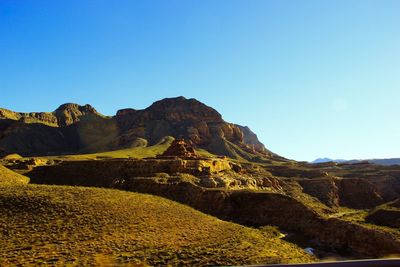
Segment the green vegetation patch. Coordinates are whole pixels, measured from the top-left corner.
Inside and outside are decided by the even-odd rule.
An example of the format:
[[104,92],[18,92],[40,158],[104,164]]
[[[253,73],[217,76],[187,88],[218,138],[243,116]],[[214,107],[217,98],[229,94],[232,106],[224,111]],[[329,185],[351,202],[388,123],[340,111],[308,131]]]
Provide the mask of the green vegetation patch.
[[[96,153],[87,154],[67,155],[61,156],[41,157],[44,158],[56,159],[69,160],[86,160],[101,159],[124,158],[135,158],[140,159],[144,158],[153,157],[160,155],[170,146],[170,142],[166,142],[155,145],[144,147],[143,146],[118,150]],[[200,156],[207,157],[214,157],[216,156],[203,149],[196,149],[196,151]]]

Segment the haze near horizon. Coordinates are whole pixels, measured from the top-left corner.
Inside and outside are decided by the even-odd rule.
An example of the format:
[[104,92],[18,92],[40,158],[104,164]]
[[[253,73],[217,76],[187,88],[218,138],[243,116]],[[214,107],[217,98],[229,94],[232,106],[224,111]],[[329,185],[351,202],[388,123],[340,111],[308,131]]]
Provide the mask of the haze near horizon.
[[0,2],[0,69],[1,107],[17,111],[52,111],[64,102],[89,103],[103,114],[114,115],[119,108],[145,108],[158,99],[182,95],[188,98],[195,98],[219,111],[226,121],[249,126],[269,149],[285,157],[300,160],[313,160],[321,157],[355,159],[400,157],[400,144],[397,140],[400,133],[400,126],[396,123],[400,110],[398,102],[400,98],[400,30],[400,1],[161,1],[16,1],[6,0]]

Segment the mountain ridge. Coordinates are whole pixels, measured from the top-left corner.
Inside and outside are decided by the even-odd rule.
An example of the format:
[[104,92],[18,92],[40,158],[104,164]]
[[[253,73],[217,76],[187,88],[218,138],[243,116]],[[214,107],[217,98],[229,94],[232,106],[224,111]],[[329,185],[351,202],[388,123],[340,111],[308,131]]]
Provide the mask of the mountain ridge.
[[0,119],[4,119],[17,120],[26,123],[39,123],[54,127],[67,126],[75,123],[79,121],[81,117],[89,114],[93,114],[103,116],[99,113],[89,104],[81,105],[74,103],[66,103],[59,106],[58,108],[51,112],[16,112],[8,109],[0,108]]
[[89,104],[83,105],[72,103],[61,104],[54,112],[42,112],[22,113],[0,108],[0,148],[8,152],[24,155],[40,155],[74,153],[107,151],[134,147],[145,139],[148,145],[154,145],[167,136],[184,139],[193,145],[207,150],[214,154],[236,158],[243,158],[249,160],[276,157],[280,157],[266,149],[253,132],[246,126],[242,126],[224,121],[221,114],[216,110],[193,98],[188,99],[181,96],[156,101],[145,109],[139,109],[127,108],[118,110],[114,116],[104,116]]
[[400,165],[400,158],[392,158],[372,159],[354,159],[352,160],[336,159],[325,158],[327,157],[323,158],[319,158],[311,162],[312,164],[325,163],[329,162],[344,163],[353,164],[365,162],[381,165]]

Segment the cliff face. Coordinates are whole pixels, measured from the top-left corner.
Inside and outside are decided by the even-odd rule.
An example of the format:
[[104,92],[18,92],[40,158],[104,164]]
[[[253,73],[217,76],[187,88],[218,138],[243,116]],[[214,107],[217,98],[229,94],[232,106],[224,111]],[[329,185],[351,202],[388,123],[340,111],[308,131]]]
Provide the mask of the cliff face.
[[225,122],[216,110],[194,99],[187,99],[183,97],[161,99],[144,110],[126,109],[119,110],[115,116],[111,118],[104,117],[89,105],[82,106],[70,103],[62,105],[53,112],[27,113],[20,113],[0,108],[0,147],[10,152],[25,155],[39,155],[86,152],[95,152],[133,147],[141,140],[145,139],[148,145],[155,145],[166,136],[171,136],[184,139],[194,146],[204,148],[215,154],[235,158],[258,159],[277,156],[266,149],[262,143],[258,141],[257,137],[249,128]]
[[148,140],[149,144],[154,144],[158,142],[165,136],[171,136],[184,139],[188,141],[195,146],[205,148],[211,152],[217,154],[235,158],[240,157],[246,157],[247,153],[256,156],[272,156],[273,154],[265,148],[263,144],[257,140],[257,136],[248,128],[223,121],[221,114],[212,108],[194,99],[187,99],[183,97],[178,97],[161,100],[154,103],[149,107],[143,110],[126,109],[118,111],[115,117],[121,131],[121,135],[118,141],[119,146],[129,146],[129,143],[139,137]]
[[[208,142],[217,133],[211,129],[214,124],[220,124],[225,123],[218,112],[211,108],[194,99],[186,99],[182,97],[161,100],[154,103],[149,107],[143,110],[137,110],[127,109],[118,111],[115,117],[121,131],[122,136],[129,140],[139,137],[147,139],[150,144],[154,144],[161,140],[164,136],[173,136],[177,138],[183,138],[197,145],[201,145]],[[126,145],[124,139],[119,142],[122,146]]]

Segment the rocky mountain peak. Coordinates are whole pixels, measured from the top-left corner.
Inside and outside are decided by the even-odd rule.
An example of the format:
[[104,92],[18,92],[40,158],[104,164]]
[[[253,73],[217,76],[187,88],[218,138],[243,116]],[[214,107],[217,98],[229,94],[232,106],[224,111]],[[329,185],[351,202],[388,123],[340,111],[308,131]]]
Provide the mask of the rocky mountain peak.
[[82,105],[81,105],[74,103],[66,103],[61,105],[54,111],[57,112],[61,112],[65,111],[72,112],[78,113],[76,112],[87,113],[93,113],[98,114],[98,113],[95,108],[88,104]]
[[151,117],[155,119],[160,118],[166,119],[168,121],[182,121],[187,120],[204,121],[223,122],[221,114],[214,109],[193,98],[189,99],[181,96],[180,97],[170,98],[166,98],[155,102],[149,107],[144,110],[151,113]]
[[88,114],[96,115],[100,116],[100,113],[97,112],[95,108],[88,104],[82,106],[78,104],[74,103],[66,103],[61,105],[52,113],[56,116],[58,123],[59,126],[67,126],[75,123],[80,120],[79,118],[85,115],[90,115]]
[[136,109],[128,108],[124,108],[126,109],[121,109],[117,111],[116,115],[117,117],[120,116],[131,115],[136,113],[137,111]]

